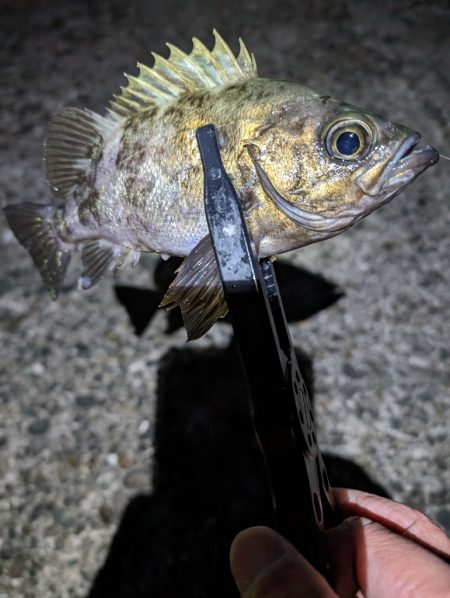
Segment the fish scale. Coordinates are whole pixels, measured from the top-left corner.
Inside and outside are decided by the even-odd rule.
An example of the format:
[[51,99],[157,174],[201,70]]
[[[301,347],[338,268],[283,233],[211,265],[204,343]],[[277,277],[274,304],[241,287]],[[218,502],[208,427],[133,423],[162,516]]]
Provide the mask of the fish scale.
[[215,30],[212,51],[194,37],[192,50],[188,55],[170,44],[168,59],[154,53],[154,67],[139,64],[139,77],[127,76],[128,84],[113,99],[105,117],[80,108],[67,108],[51,121],[44,150],[47,179],[57,201],[46,206],[38,204],[16,204],[5,207],[6,218],[19,241],[28,249],[52,297],[58,297],[72,253],[81,248],[82,271],[78,285],[85,290],[97,283],[106,271],[116,272],[137,262],[142,252],[155,252],[164,257],[175,255],[185,258],[161,305],[167,308],[181,307],[189,339],[201,336],[228,311],[210,240],[203,205],[203,176],[195,135],[198,128],[212,122],[216,128],[224,164],[237,191],[258,257],[274,256],[337,235],[397,195],[423,171],[438,160],[438,154],[430,145],[418,149],[419,135],[376,114],[316,92],[300,84],[258,77],[255,59],[241,40],[237,57]]

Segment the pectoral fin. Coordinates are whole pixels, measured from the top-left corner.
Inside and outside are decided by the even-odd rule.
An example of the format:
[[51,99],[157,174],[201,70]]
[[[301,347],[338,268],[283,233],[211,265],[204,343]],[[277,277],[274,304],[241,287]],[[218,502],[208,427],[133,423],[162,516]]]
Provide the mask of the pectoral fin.
[[198,338],[208,331],[218,318],[224,317],[228,310],[210,236],[206,235],[184,260],[177,271],[177,275],[164,296],[161,306],[170,309],[180,305],[189,341]]

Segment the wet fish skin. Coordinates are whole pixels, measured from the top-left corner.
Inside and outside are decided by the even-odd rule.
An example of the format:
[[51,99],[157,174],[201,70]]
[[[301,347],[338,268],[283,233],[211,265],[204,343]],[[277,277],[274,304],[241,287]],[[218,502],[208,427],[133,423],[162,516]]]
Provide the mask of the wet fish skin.
[[333,218],[349,218],[341,223],[346,227],[377,205],[379,198],[368,197],[356,183],[357,175],[368,168],[367,162],[336,163],[326,154],[321,137],[322,122],[329,123],[340,116],[348,115],[368,123],[376,129],[379,143],[368,163],[380,162],[371,175],[376,183],[399,144],[413,132],[388,123],[379,117],[314,93],[303,86],[259,78],[243,82],[216,92],[204,92],[188,96],[161,112],[150,110],[130,118],[104,148],[93,184],[79,189],[79,223],[75,217],[61,236],[67,243],[77,242],[96,234],[118,244],[142,251],[154,251],[170,255],[187,255],[207,233],[203,204],[203,179],[195,135],[196,128],[213,121],[218,129],[224,163],[244,203],[253,237],[260,247],[260,256],[276,254],[331,236],[328,228],[322,231],[304,229],[290,219],[274,204],[261,187],[248,151],[249,146],[258,152],[258,161],[275,187],[285,193],[295,189],[294,201],[309,211]]
[[215,31],[216,45],[210,53],[197,39],[189,57],[172,47],[169,60],[156,56],[154,70],[142,66],[139,78],[129,78],[129,86],[113,101],[108,117],[69,108],[51,122],[45,152],[47,175],[56,197],[64,198],[64,206],[7,206],[6,217],[19,240],[28,248],[51,294],[57,296],[73,249],[82,248],[83,271],[79,286],[90,289],[108,269],[115,271],[136,262],[141,252],[157,252],[164,256],[187,256],[162,303],[167,307],[181,306],[190,338],[199,336],[227,311],[209,237],[203,205],[203,176],[195,134],[198,127],[212,122],[217,130],[223,161],[242,202],[248,226],[260,258],[275,255],[339,234],[381,205],[387,203],[439,157],[432,147],[414,150],[420,138],[416,132],[387,121],[380,116],[317,93],[301,85],[257,77],[255,61],[242,44],[237,60]]

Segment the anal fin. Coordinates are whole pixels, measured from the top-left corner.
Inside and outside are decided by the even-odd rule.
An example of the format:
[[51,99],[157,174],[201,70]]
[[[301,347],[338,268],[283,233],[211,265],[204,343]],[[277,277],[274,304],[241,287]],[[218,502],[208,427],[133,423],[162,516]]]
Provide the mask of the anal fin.
[[110,271],[117,272],[125,266],[129,264],[133,266],[137,263],[140,253],[134,250],[118,246],[104,240],[92,240],[84,243],[82,251],[82,256],[83,270],[79,282],[79,286],[85,290],[89,289],[98,282],[105,272]]
[[180,305],[189,341],[200,337],[209,330],[216,320],[225,316],[228,310],[222,284],[209,234],[207,234],[184,260],[177,271],[177,275],[164,296],[161,306],[170,309]]

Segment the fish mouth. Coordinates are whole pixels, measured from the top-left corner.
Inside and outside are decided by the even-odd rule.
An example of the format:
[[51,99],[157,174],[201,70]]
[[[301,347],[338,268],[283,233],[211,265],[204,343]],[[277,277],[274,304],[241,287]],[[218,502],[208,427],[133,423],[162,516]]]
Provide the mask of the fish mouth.
[[347,216],[329,217],[305,210],[293,204],[287,199],[283,195],[273,184],[267,174],[261,166],[254,155],[252,146],[248,144],[247,149],[263,189],[278,209],[291,220],[306,229],[317,232],[337,233],[346,229],[353,221],[355,217]]
[[428,168],[439,161],[439,153],[429,144],[424,147],[412,151],[413,148],[401,156],[397,161],[392,170],[391,175],[385,183],[382,190],[383,194],[387,193],[390,197],[393,192],[397,193],[410,183],[420,174]]
[[391,199],[416,178],[420,174],[430,166],[439,161],[439,154],[430,144],[422,148],[414,149],[419,143],[421,138],[419,134],[414,132],[405,139],[400,145],[392,158],[388,163],[381,176],[373,184],[374,170],[378,167],[379,163],[374,166],[356,179],[356,183],[365,194],[370,197],[378,197],[384,203]]

